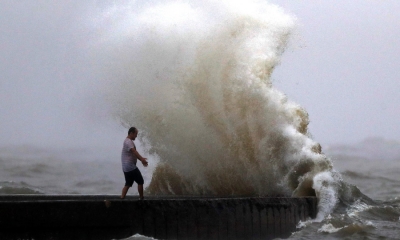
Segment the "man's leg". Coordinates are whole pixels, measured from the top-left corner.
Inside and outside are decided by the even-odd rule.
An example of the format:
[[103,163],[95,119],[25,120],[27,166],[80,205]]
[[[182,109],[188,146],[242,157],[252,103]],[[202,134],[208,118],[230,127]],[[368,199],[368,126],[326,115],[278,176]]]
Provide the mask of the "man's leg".
[[143,185],[138,185],[138,190],[140,198],[141,199],[143,199]]
[[130,187],[131,186],[124,186],[124,188],[122,190],[121,199],[125,198],[126,195]]

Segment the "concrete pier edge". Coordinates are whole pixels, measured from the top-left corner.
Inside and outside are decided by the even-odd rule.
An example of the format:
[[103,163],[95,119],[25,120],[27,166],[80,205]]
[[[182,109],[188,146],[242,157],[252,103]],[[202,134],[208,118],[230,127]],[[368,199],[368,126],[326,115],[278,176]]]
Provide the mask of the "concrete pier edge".
[[137,233],[158,239],[268,239],[289,237],[296,229],[297,222],[316,217],[317,212],[317,199],[313,197],[292,198],[288,197],[206,197],[184,196],[148,196],[142,201],[136,196],[130,196],[122,200],[116,195],[0,195],[0,239],[33,239],[37,240],[44,239],[62,240],[67,239],[105,239],[109,240],[126,238]]

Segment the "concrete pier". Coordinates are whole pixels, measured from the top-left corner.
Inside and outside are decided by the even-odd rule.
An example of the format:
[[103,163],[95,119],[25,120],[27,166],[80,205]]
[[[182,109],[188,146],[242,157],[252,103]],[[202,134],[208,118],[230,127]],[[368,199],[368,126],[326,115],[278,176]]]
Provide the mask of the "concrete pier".
[[34,240],[92,239],[98,240],[105,239],[109,240],[126,238],[137,233],[158,239],[271,239],[279,237],[283,238],[287,237],[296,230],[297,223],[308,218],[315,218],[317,211],[317,201],[316,197],[296,198],[275,197],[271,198],[231,198],[199,197],[148,197],[141,202],[137,197],[129,197],[123,200],[119,199],[119,196],[103,195],[5,195],[0,197],[0,239],[9,240]]

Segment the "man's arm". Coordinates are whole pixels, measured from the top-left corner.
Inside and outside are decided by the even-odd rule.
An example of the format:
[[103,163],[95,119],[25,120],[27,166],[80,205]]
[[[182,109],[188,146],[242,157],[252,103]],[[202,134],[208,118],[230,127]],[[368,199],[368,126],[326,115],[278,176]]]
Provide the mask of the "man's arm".
[[131,148],[131,152],[141,161],[144,166],[147,166],[148,165],[147,158],[143,158],[136,150],[135,148]]

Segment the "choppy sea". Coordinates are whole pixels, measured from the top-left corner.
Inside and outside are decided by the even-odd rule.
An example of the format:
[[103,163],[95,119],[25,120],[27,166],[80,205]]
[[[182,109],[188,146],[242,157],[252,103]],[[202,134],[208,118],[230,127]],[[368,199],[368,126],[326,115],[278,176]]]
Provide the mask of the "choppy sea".
[[[360,191],[359,198],[356,202],[346,202],[342,200],[331,214],[319,223],[312,220],[299,223],[297,232],[292,234],[291,239],[400,239],[400,143],[377,138],[372,138],[356,144],[326,146],[324,152],[332,159],[335,169],[341,173],[345,181]],[[101,152],[89,149],[46,149],[29,146],[13,147],[0,147],[0,194],[120,194],[124,181],[119,158],[119,150],[114,152],[110,151]],[[151,175],[154,167],[145,168],[141,167],[147,186],[151,179]],[[150,239],[144,236],[135,235],[128,239]],[[134,187],[128,194],[134,196],[137,192]]]

